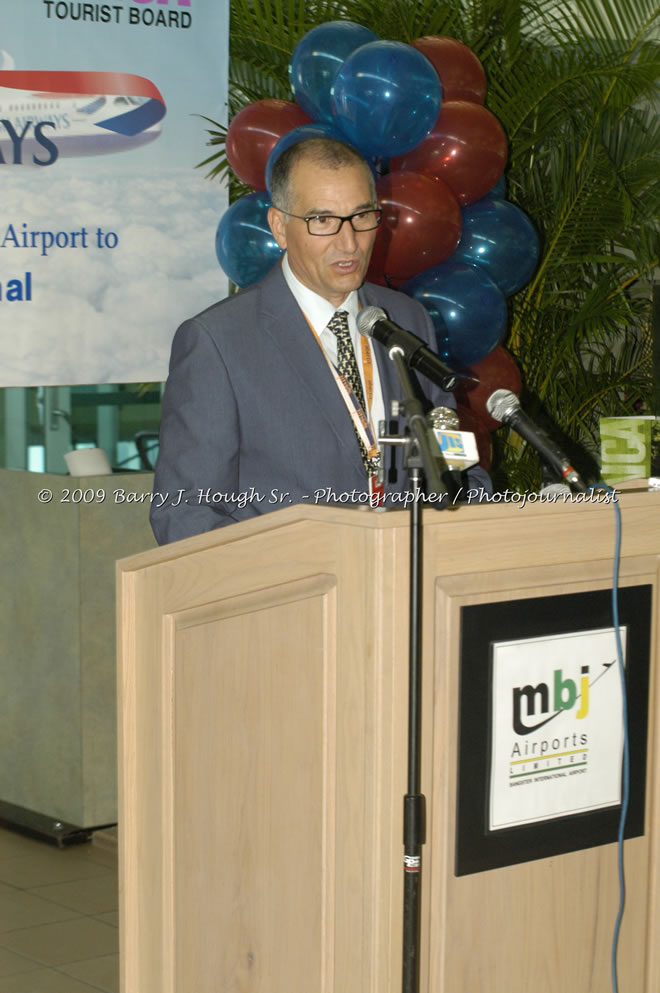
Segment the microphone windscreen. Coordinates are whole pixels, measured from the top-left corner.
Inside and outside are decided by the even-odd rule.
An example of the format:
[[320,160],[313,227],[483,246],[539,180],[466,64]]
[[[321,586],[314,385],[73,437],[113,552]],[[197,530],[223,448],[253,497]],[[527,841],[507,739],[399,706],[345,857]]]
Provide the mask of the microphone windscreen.
[[505,423],[507,417],[520,408],[520,403],[517,397],[512,391],[504,389],[498,389],[492,393],[486,402],[486,407],[489,414],[496,420]]
[[387,314],[382,308],[375,306],[370,306],[360,311],[358,315],[357,322],[358,329],[361,334],[370,337],[372,336],[374,327],[377,322],[387,319]]

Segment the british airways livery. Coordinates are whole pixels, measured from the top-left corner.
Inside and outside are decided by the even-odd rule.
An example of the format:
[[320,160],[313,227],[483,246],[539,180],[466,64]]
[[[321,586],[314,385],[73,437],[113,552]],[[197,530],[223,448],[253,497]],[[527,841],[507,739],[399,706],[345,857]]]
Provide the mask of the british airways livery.
[[50,165],[60,156],[66,157],[100,155],[133,149],[154,141],[161,133],[160,122],[165,113],[165,104],[157,88],[143,77],[119,73],[89,72],[15,71],[13,58],[6,51],[0,51],[0,164]]

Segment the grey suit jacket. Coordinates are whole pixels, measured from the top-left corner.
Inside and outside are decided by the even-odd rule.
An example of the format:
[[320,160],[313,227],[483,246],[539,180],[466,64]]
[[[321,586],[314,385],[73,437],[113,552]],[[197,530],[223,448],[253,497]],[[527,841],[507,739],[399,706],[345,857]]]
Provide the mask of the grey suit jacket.
[[[158,543],[166,543],[299,502],[348,505],[366,501],[367,482],[354,429],[323,353],[285,281],[279,264],[260,282],[216,304],[180,326],[173,341],[169,374],[163,400],[159,455],[156,467],[150,520]],[[384,307],[391,319],[432,344],[434,335],[430,317],[421,305],[404,294],[366,283],[359,292],[361,304]],[[375,348],[386,411],[392,398],[402,399],[397,373],[384,348]],[[420,376],[420,382],[432,405],[453,405],[453,399]],[[401,467],[385,486],[389,493],[407,490],[406,472]],[[475,468],[473,483],[489,486],[487,474]]]

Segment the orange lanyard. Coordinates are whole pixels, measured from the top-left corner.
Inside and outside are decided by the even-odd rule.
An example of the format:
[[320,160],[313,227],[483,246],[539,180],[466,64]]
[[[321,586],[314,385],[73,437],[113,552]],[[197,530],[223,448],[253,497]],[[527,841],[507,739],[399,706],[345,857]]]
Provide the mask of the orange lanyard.
[[368,339],[362,334],[360,340],[361,345],[362,365],[364,375],[365,397],[369,415],[371,418],[371,409],[373,401],[374,389],[374,377],[372,355],[371,347]]

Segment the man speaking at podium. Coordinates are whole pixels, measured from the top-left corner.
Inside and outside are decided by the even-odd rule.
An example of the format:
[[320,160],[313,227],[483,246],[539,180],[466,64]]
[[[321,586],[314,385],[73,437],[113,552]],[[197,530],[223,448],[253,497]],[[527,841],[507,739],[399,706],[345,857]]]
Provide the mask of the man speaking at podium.
[[[181,325],[175,336],[163,402],[160,441],[150,519],[158,543],[167,543],[297,503],[367,506],[379,500],[375,474],[378,466],[377,429],[379,420],[389,419],[391,401],[402,397],[395,368],[384,349],[358,333],[356,321],[360,308],[373,305],[383,308],[390,319],[432,345],[435,331],[425,308],[404,294],[364,282],[381,214],[371,170],[356,150],[333,139],[311,138],[290,147],[276,160],[271,178],[272,205],[267,216],[274,237],[286,255],[263,280],[222,301]],[[409,483],[397,448],[397,470],[385,479],[384,506],[401,507]],[[431,406],[455,406],[451,397],[420,375],[419,382]],[[477,466],[470,471],[470,485],[490,488],[487,474]]]

